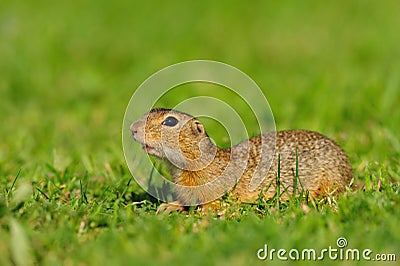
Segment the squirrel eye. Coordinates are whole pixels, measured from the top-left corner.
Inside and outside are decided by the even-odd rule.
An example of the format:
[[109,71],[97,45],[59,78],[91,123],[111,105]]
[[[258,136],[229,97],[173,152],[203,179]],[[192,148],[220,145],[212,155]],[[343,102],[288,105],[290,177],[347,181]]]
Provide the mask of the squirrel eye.
[[175,126],[178,122],[178,120],[174,117],[170,116],[166,118],[162,123],[162,125],[165,125],[171,127]]

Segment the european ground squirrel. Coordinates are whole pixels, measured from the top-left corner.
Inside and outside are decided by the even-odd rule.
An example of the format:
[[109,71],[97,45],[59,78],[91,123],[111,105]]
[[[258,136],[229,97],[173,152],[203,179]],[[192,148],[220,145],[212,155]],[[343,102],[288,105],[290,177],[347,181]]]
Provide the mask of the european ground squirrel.
[[193,116],[175,110],[158,108],[152,110],[131,125],[130,129],[134,140],[142,144],[144,150],[149,154],[165,160],[170,166],[172,181],[178,185],[177,194],[177,202],[161,205],[158,211],[182,210],[185,205],[202,205],[211,202],[224,194],[228,189],[239,202],[256,202],[259,197],[271,198],[276,195],[278,183],[278,175],[280,180],[280,198],[287,199],[293,194],[295,186],[297,191],[303,190],[308,191],[310,197],[320,197],[325,195],[343,192],[353,177],[352,168],[344,151],[332,140],[318,133],[304,130],[289,130],[265,133],[251,138],[229,148],[221,149],[214,144],[208,136],[202,123]]

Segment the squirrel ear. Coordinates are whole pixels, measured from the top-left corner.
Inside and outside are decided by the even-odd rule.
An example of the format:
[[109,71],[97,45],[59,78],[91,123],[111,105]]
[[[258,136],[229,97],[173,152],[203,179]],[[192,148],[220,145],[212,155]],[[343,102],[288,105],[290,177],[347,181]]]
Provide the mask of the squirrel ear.
[[192,124],[192,129],[193,133],[197,136],[201,135],[205,133],[204,127],[202,123],[198,121],[194,121]]

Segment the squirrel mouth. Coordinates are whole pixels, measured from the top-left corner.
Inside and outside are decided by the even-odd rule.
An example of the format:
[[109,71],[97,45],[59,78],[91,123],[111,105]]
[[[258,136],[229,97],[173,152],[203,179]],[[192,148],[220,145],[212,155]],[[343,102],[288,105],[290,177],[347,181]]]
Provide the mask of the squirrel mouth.
[[142,147],[145,152],[149,154],[152,154],[154,152],[154,148],[146,144],[142,144]]

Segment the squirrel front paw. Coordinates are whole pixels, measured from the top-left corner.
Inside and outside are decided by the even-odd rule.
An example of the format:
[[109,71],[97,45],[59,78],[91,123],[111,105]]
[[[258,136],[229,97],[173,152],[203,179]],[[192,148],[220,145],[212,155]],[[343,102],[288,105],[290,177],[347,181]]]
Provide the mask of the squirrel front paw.
[[156,214],[165,213],[169,213],[173,211],[182,211],[184,210],[184,206],[180,205],[181,204],[177,201],[173,201],[175,202],[168,203],[164,203],[160,205],[157,209]]

